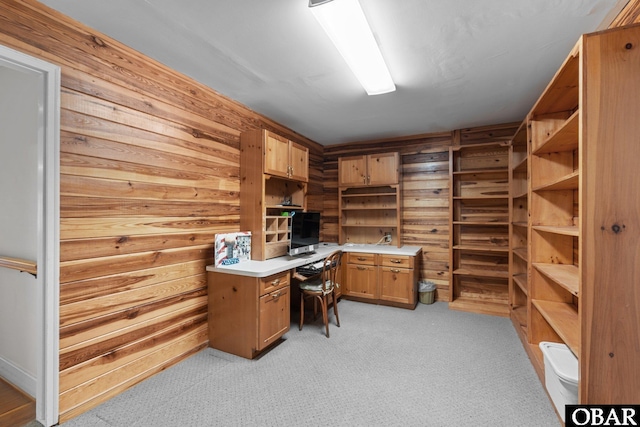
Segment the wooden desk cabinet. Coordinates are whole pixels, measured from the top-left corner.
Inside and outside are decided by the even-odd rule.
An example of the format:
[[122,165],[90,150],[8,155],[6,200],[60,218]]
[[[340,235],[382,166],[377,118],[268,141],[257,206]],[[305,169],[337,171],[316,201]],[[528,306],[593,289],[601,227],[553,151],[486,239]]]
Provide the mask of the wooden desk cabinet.
[[209,317],[209,343],[210,347],[250,359],[255,357],[285,334],[290,328],[290,282],[289,271],[262,278],[228,274],[208,271]]
[[417,293],[418,271],[415,261],[420,252],[415,256],[366,253],[353,252],[347,254],[344,297],[357,300],[414,309],[417,303]]

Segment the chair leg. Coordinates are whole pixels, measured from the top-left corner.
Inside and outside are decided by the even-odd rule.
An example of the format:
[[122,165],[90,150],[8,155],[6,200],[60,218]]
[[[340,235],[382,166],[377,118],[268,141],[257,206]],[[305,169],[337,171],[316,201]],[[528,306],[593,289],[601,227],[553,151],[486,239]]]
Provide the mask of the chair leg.
[[333,298],[333,302],[334,314],[336,318],[336,323],[339,328],[340,326],[340,324],[338,312],[338,307],[337,305],[338,303],[336,295],[335,290],[334,291],[332,294]]
[[326,294],[322,296],[322,300],[321,300],[323,319],[326,331],[326,337],[329,338],[329,333],[328,312],[328,303]]
[[300,315],[299,330],[301,331],[303,327],[304,315],[304,292],[301,291],[300,294]]

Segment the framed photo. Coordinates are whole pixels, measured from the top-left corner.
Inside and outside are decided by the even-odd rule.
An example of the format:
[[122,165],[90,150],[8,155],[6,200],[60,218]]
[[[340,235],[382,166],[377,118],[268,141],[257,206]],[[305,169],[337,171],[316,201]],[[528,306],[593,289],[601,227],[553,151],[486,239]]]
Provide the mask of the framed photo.
[[214,251],[215,261],[215,266],[235,264],[241,262],[246,261],[251,259],[251,232],[234,232],[236,233],[215,234],[215,241]]

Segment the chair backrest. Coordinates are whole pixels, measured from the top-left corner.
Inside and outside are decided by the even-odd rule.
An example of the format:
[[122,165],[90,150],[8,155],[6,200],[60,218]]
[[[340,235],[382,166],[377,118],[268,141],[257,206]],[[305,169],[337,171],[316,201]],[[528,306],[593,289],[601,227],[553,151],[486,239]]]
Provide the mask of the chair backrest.
[[341,275],[341,264],[343,252],[340,250],[336,250],[327,256],[324,260],[322,273],[321,275],[323,292],[331,291],[334,287],[340,287],[339,283],[341,280],[340,273]]

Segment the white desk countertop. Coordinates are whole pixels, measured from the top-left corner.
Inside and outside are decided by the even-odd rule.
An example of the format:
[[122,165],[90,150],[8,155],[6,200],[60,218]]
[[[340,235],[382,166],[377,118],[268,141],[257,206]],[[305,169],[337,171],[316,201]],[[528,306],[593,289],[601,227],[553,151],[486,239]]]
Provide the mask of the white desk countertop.
[[313,254],[305,254],[293,257],[287,255],[263,261],[251,260],[232,265],[215,267],[212,265],[207,266],[205,270],[218,273],[231,274],[254,277],[265,277],[321,260],[334,251],[340,249],[345,252],[358,252],[397,255],[415,256],[422,248],[418,246],[404,246],[400,247],[388,245],[358,244],[353,244],[339,245],[335,243],[321,243],[319,248]]

